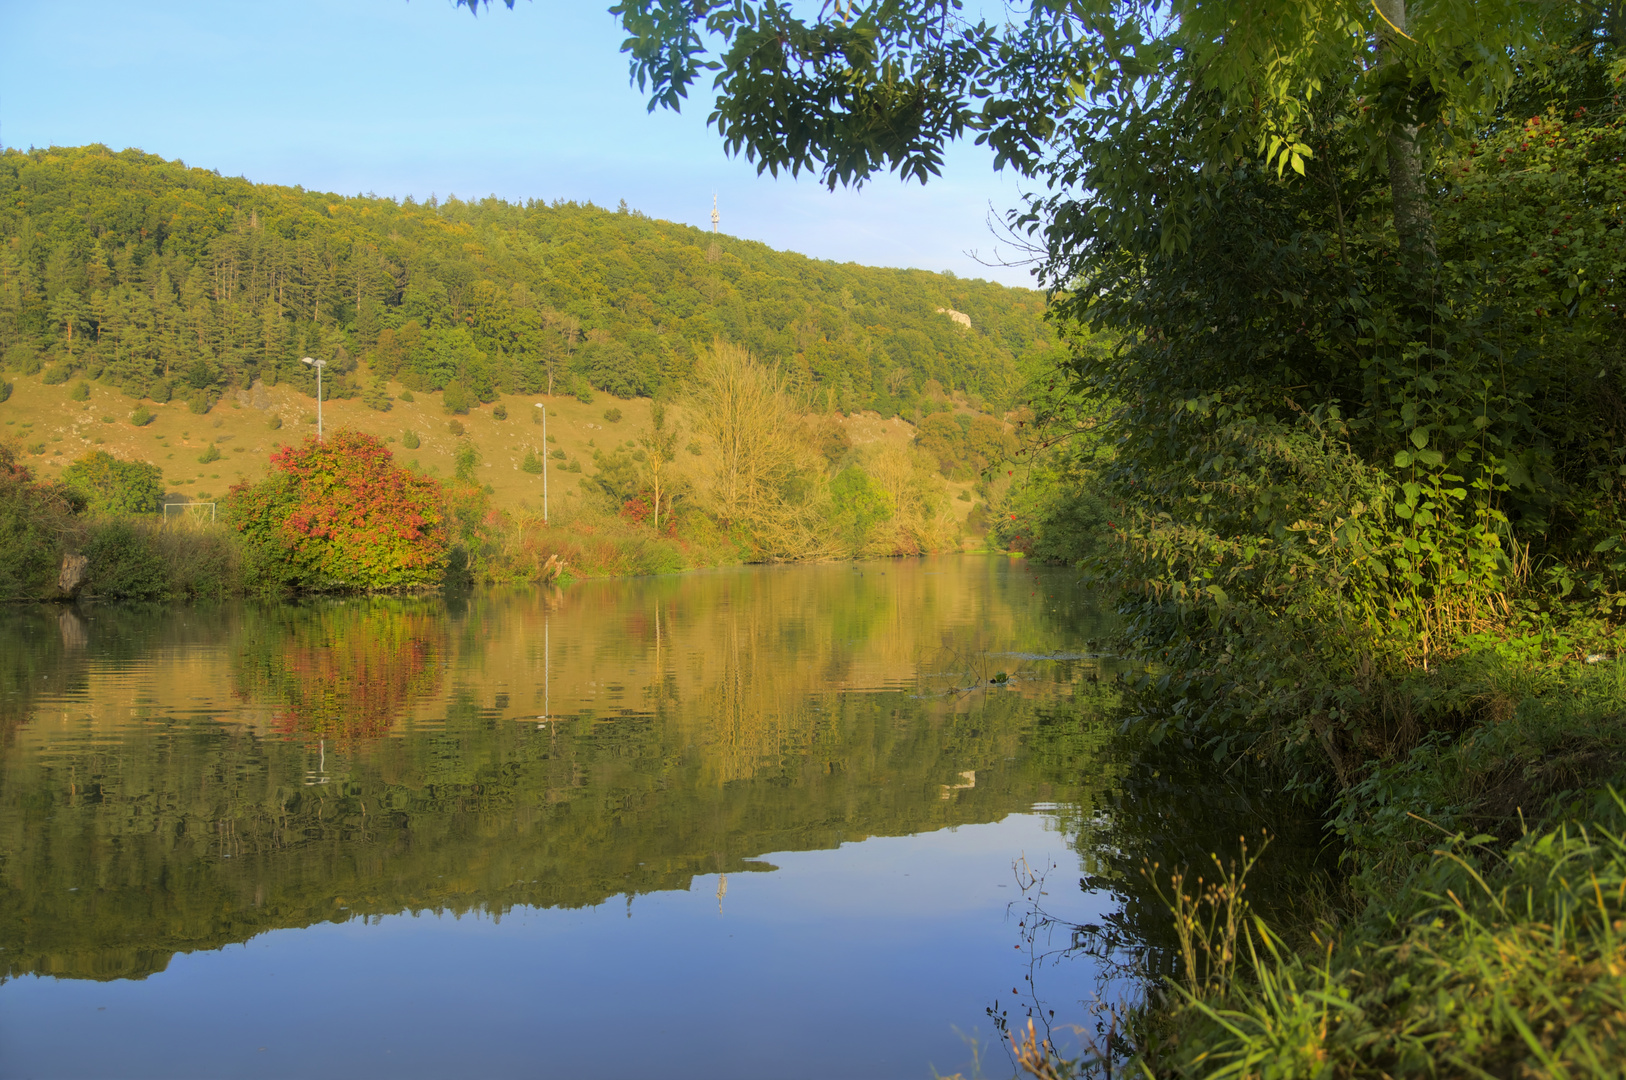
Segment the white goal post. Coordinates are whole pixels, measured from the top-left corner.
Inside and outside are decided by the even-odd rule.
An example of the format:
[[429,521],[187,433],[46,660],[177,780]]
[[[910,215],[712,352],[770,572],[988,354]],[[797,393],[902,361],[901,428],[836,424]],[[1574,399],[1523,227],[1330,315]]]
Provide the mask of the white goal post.
[[202,508],[207,507],[209,511],[209,518],[211,522],[216,521],[217,507],[216,502],[187,502],[183,503],[163,503],[164,517],[166,521],[170,518],[170,508],[178,508],[191,513],[191,516],[200,517]]

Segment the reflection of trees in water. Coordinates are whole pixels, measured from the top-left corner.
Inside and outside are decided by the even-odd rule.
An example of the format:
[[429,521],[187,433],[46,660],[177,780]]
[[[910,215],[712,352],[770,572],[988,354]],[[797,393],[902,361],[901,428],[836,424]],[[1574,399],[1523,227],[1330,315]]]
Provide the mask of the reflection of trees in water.
[[[200,719],[176,723],[156,736],[81,759],[108,794],[95,804],[70,798],[60,769],[12,769],[0,789],[0,946],[4,973],[40,972],[79,978],[139,977],[163,968],[173,952],[219,947],[269,929],[411,910],[502,913],[515,905],[584,906],[622,895],[690,888],[695,876],[766,869],[757,858],[772,851],[829,849],[866,836],[910,834],[999,818],[1042,801],[1077,798],[1078,747],[1070,770],[1056,752],[1037,776],[1025,751],[1035,721],[1032,703],[1014,696],[991,699],[987,709],[962,715],[899,692],[835,695],[783,712],[774,724],[709,743],[693,742],[686,725],[652,717],[568,721],[542,729],[501,719],[461,689],[452,695],[443,723],[397,737],[326,745],[327,785],[306,786],[318,748]],[[954,788],[968,769],[977,774],[975,787]]]
[[[999,1033],[1023,1034],[1031,1018],[1040,1038],[1053,1038],[1064,1057],[1078,1052],[1109,1076],[1132,1049],[1123,1031],[1124,1006],[1158,978],[1180,975],[1180,951],[1169,904],[1172,871],[1185,870],[1184,893],[1200,892],[1199,875],[1213,882],[1216,862],[1227,868],[1239,863],[1244,840],[1257,853],[1264,833],[1270,842],[1247,877],[1246,900],[1274,929],[1292,934],[1325,915],[1334,886],[1337,851],[1325,833],[1321,808],[1303,804],[1260,775],[1193,768],[1189,757],[1159,753],[1155,748],[1129,745],[1107,735],[1102,710],[1087,706],[1058,708],[1033,728],[1031,759],[1037,772],[1080,768],[1079,802],[1060,809],[1062,829],[1080,856],[1083,871],[1075,887],[1110,898],[1098,923],[1078,924],[1056,917],[1042,895],[1066,888],[1066,867],[1017,868],[1022,893],[1014,939],[1030,958],[1030,980],[1008,996],[999,987],[987,1012]],[[1059,1001],[1046,994],[1044,973],[1056,965],[1087,963],[1098,973],[1094,1001]],[[1079,725],[1103,732],[1085,758],[1070,753]]]
[[237,651],[234,678],[239,697],[272,708],[271,728],[291,737],[342,739],[383,735],[417,703],[435,694],[439,689],[445,625],[443,614],[426,602],[372,601],[283,607],[248,629]]
[[60,691],[79,665],[75,662],[83,648],[83,621],[69,609],[57,609],[31,605],[27,608],[11,610],[0,624],[0,747],[8,746],[17,728],[30,716],[41,691]]
[[[276,714],[284,739],[251,724],[219,723],[220,708],[154,715],[97,743],[58,739],[48,768],[33,747],[0,760],[0,971],[97,978],[138,977],[164,967],[173,952],[218,947],[269,929],[413,910],[502,913],[514,905],[579,906],[631,894],[690,887],[695,876],[761,870],[760,855],[995,820],[1038,803],[1090,803],[1089,786],[1111,779],[1092,763],[1105,732],[1045,703],[1043,687],[921,697],[911,675],[943,650],[976,651],[999,639],[1054,652],[1066,643],[1025,627],[1021,608],[995,589],[979,594],[954,577],[907,577],[908,562],[863,577],[850,566],[585,584],[553,596],[477,594],[446,603],[390,600],[109,613],[90,618],[88,652],[132,660],[149,695],[215,678],[235,696]],[[504,705],[509,693],[542,711],[544,641],[551,626],[553,722],[540,728]],[[571,702],[560,681],[626,682],[624,691]],[[71,788],[69,776],[96,778],[98,802]],[[53,645],[36,653],[40,664],[67,653],[55,622]],[[425,702],[435,709],[418,724],[397,722]]]

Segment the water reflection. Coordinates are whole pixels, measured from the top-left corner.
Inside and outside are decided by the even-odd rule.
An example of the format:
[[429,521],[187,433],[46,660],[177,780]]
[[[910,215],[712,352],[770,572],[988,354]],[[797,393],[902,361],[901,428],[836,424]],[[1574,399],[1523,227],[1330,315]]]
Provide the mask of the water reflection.
[[[580,908],[661,892],[769,869],[764,853],[826,850],[874,836],[908,836],[1006,817],[1035,807],[1088,805],[1092,787],[1111,783],[1098,763],[1102,733],[1078,722],[1071,698],[1105,663],[1080,646],[1099,635],[1098,617],[1063,575],[979,559],[733,571],[442,601],[379,600],[164,610],[12,611],[0,623],[0,851],[0,971],[81,979],[139,979],[164,970],[176,955],[246,941],[266,931],[422,911],[500,916],[516,908]],[[1089,823],[1068,821],[1076,845]]]

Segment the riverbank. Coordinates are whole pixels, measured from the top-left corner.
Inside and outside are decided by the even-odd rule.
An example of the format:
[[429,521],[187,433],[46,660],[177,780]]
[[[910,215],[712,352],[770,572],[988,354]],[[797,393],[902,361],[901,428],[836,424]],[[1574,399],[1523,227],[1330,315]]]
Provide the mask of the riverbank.
[[1437,729],[1404,757],[1376,765],[1338,796],[1328,830],[1344,844],[1341,903],[1325,911],[1314,927],[1273,927],[1244,919],[1239,880],[1231,876],[1176,911],[1176,927],[1189,961],[1180,981],[1153,995],[1138,1021],[1145,1063],[1159,1076],[1208,1076],[1229,1065],[1241,1075],[1403,1076],[1441,1070],[1468,1075],[1615,1075],[1626,1049],[1626,805],[1619,794],[1626,757],[1626,731],[1620,722],[1626,670],[1613,658],[1575,656],[1560,636],[1532,637],[1463,655],[1425,680],[1439,705],[1468,721],[1456,731]]
[[[1358,764],[1321,804],[1322,843],[1338,857],[1319,883],[1296,879],[1297,902],[1267,906],[1248,902],[1280,868],[1255,866],[1263,839],[1256,834],[1175,865],[1120,867],[1118,887],[1142,921],[1161,920],[1141,968],[1148,992],[1078,1059],[1064,1062],[1055,1049],[1032,1045],[1021,1061],[1036,1076],[1091,1075],[1103,1062],[1160,1077],[1375,1077],[1430,1074],[1489,1076],[1616,1076],[1626,1051],[1626,672],[1618,633],[1586,622],[1481,640],[1439,665],[1388,685],[1363,687],[1393,724],[1411,727],[1411,749]],[[1131,733],[1124,749],[1147,774],[1189,772],[1198,760],[1188,745],[1155,745]],[[1282,787],[1285,775],[1258,757],[1226,769],[1228,782]]]

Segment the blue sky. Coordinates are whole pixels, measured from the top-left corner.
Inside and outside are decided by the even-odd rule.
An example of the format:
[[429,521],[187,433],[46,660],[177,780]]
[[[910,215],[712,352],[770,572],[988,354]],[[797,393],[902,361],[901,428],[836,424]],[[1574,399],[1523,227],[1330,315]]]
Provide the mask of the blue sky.
[[1026,269],[981,266],[968,252],[997,255],[989,217],[1018,204],[1018,180],[993,172],[991,154],[968,144],[952,149],[943,177],[924,187],[885,177],[857,192],[828,192],[813,179],[758,177],[750,163],[726,157],[698,99],[680,113],[646,112],[644,98],[629,85],[620,32],[602,0],[522,0],[512,12],[498,4],[475,19],[446,0],[50,0],[0,0],[0,137],[9,148],[102,142],[118,150],[130,146],[230,175],[349,194],[570,199],[614,207],[621,199],[654,217],[708,227],[713,191],[719,197],[723,232],[823,258],[935,270],[1030,285]]

